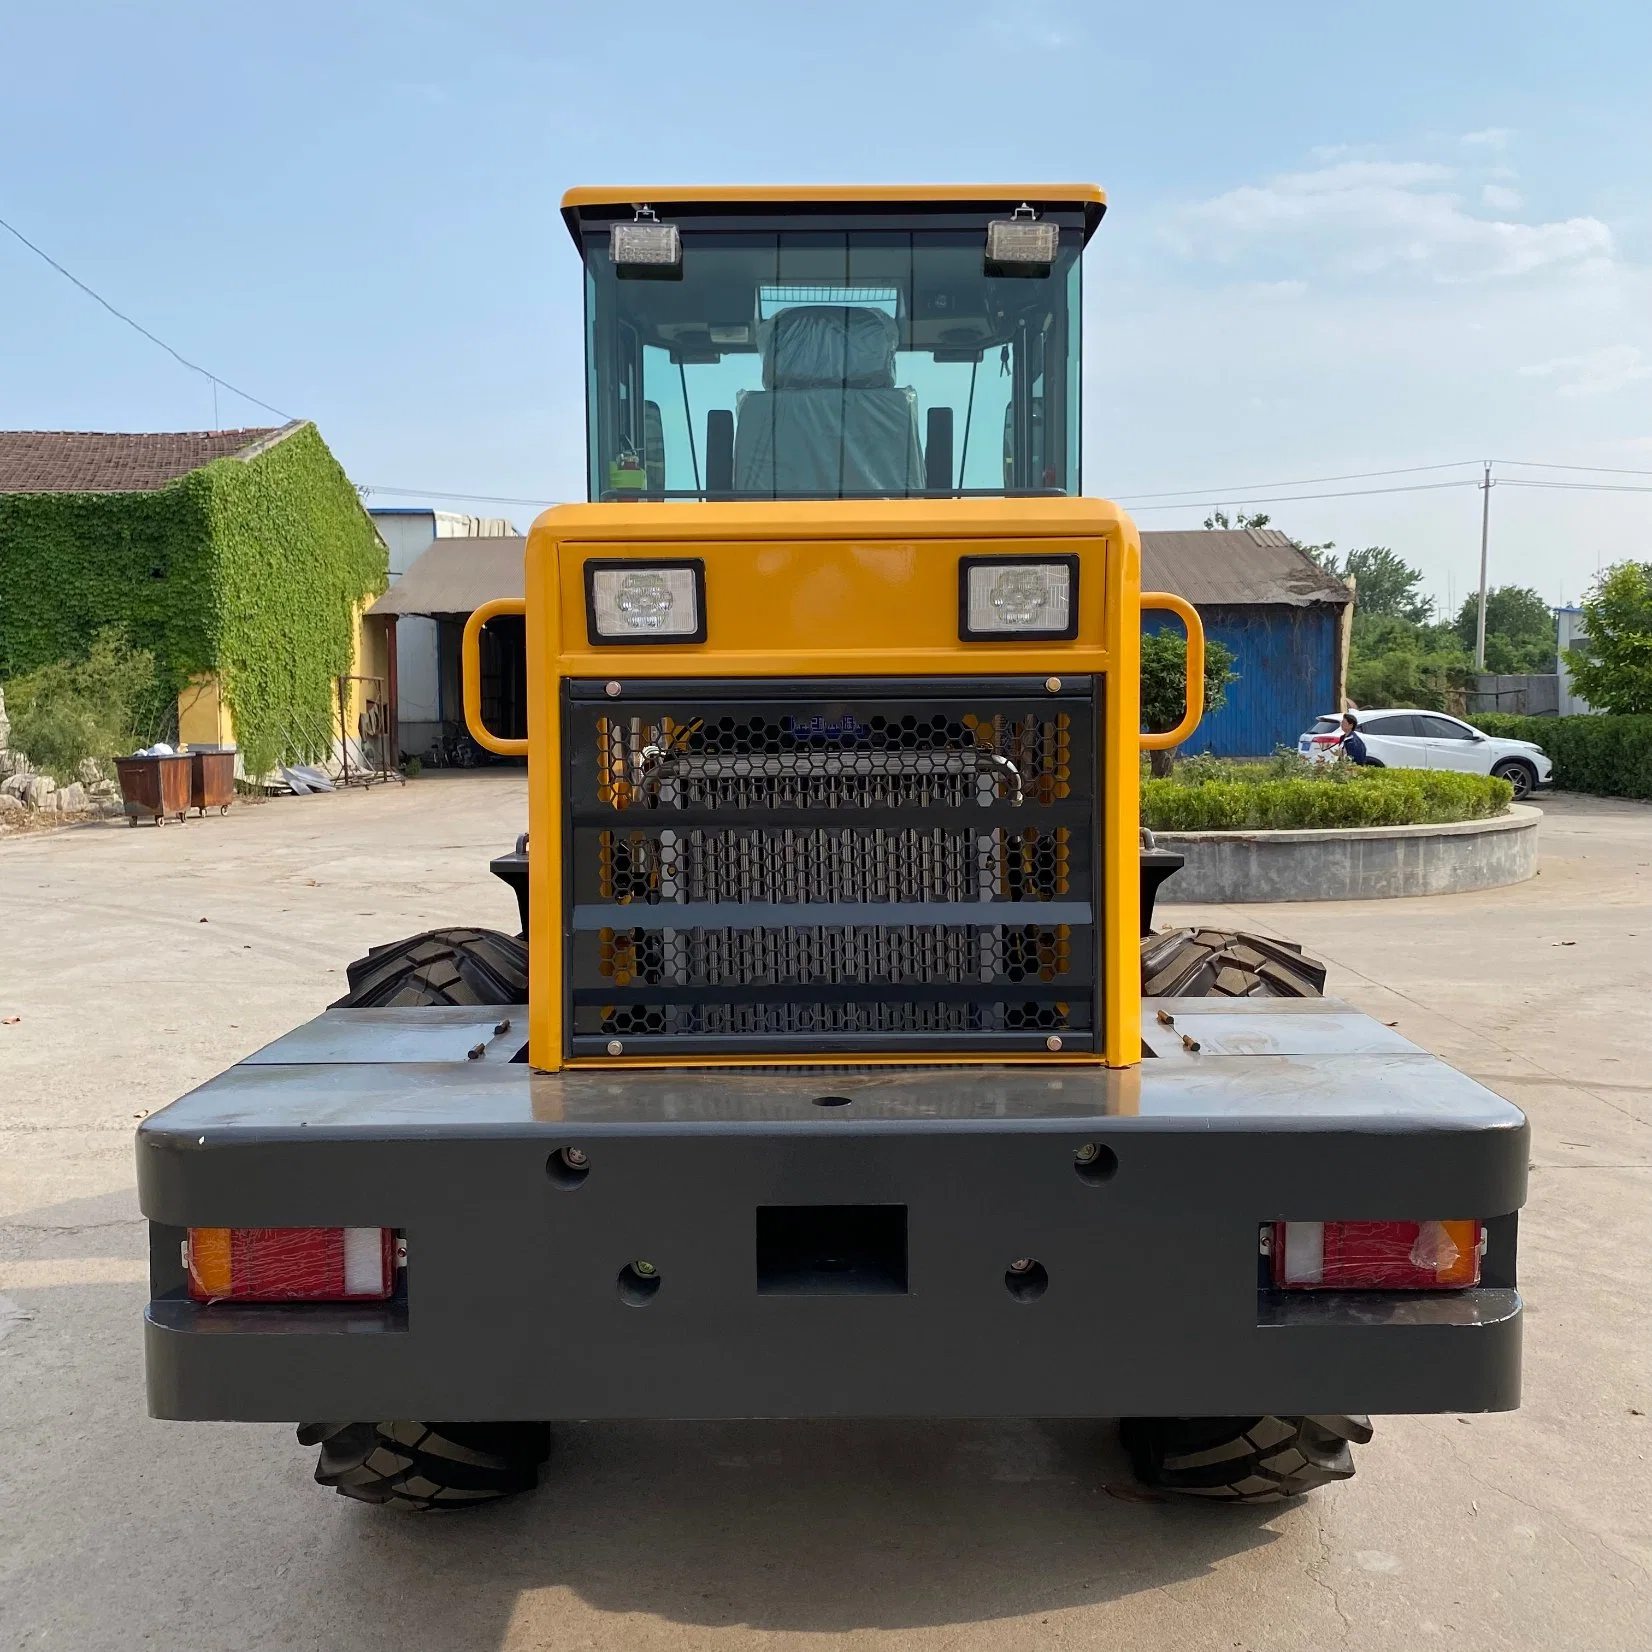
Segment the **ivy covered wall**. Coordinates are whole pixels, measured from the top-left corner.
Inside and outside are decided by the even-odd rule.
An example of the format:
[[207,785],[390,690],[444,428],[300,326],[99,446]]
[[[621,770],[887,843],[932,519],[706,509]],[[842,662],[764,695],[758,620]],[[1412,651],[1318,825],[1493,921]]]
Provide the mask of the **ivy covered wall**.
[[256,772],[287,756],[314,756],[334,714],[334,680],[351,669],[357,608],[387,585],[386,553],[353,488],[313,425],[305,424],[250,460],[219,459],[152,493],[0,494],[0,679],[83,653],[99,628],[122,624],[133,644],[150,650],[173,693],[199,671],[220,674],[249,770]]

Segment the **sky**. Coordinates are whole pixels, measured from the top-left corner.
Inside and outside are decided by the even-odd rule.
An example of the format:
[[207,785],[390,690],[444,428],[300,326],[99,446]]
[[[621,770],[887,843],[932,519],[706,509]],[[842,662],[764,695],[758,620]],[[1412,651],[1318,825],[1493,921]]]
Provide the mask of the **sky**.
[[[370,505],[422,504],[531,521],[536,503],[583,496],[580,271],[556,205],[572,184],[1094,180],[1111,203],[1086,259],[1084,487],[1128,504],[1144,528],[1197,527],[1213,506],[1260,509],[1302,541],[1390,545],[1419,567],[1443,607],[1474,589],[1480,548],[1479,460],[1492,459],[1490,578],[1574,602],[1602,565],[1652,554],[1652,14],[1644,3],[1181,4],[848,0],[784,7],[718,0],[598,7],[499,0],[290,0],[278,9],[164,0],[0,0],[0,217],[190,361],[284,413],[312,418]],[[277,416],[186,369],[0,230],[0,428],[139,430],[270,424]]]

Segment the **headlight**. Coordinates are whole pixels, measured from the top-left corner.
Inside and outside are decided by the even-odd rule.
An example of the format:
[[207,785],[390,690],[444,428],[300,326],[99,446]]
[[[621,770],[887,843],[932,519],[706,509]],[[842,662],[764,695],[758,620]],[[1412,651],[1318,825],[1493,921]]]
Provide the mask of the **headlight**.
[[700,560],[648,563],[626,560],[585,563],[589,639],[592,644],[701,642],[705,641],[704,566]]
[[1070,555],[1044,558],[963,558],[960,567],[960,635],[965,640],[1073,639],[1077,634],[1078,557]]

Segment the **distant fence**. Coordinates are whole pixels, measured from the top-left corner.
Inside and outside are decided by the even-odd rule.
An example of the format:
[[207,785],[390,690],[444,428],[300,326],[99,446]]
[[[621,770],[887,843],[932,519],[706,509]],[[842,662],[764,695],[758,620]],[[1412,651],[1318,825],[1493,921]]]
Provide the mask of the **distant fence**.
[[1473,685],[1463,695],[1463,714],[1469,717],[1486,713],[1547,717],[1558,716],[1560,709],[1560,679],[1556,673],[1508,675],[1481,674],[1471,679]]

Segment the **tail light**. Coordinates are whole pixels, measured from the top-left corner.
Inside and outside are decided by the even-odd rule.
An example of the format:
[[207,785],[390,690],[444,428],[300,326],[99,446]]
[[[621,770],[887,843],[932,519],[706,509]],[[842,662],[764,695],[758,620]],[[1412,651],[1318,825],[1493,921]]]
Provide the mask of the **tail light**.
[[183,1249],[190,1298],[199,1301],[231,1300],[257,1302],[383,1300],[393,1293],[396,1263],[395,1231],[379,1228],[191,1228]]
[[1477,1221],[1357,1221],[1349,1222],[1281,1222],[1271,1225],[1272,1281],[1277,1288],[1296,1290],[1327,1289],[1434,1290],[1465,1288],[1479,1283],[1483,1238],[1482,1224]]

